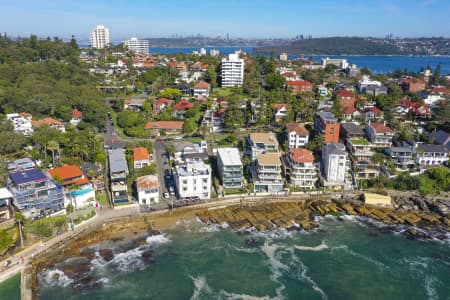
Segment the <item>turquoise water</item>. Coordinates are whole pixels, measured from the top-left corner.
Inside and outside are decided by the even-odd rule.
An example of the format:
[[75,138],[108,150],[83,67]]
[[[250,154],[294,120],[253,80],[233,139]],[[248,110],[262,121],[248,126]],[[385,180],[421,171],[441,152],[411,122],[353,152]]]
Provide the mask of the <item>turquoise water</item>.
[[[41,273],[40,299],[199,299],[397,299],[450,299],[450,247],[448,243],[411,240],[400,234],[386,231],[354,220],[340,221],[327,217],[317,232],[305,233],[281,231],[277,233],[265,234],[240,235],[229,230],[216,227],[207,227],[194,221],[181,224],[159,236],[150,237],[145,245],[117,255],[108,263],[96,256],[91,262],[91,275],[97,278],[101,285],[94,287],[74,286],[74,282],[60,271],[54,269]],[[145,258],[149,248],[152,254],[151,259]],[[65,263],[76,264],[75,259]]]
[[84,189],[83,189],[70,192],[71,195],[74,196],[80,196],[90,192],[93,190],[91,187],[89,187]]
[[20,300],[21,297],[20,292],[20,274],[17,275],[11,278],[0,284],[0,299],[3,300]]

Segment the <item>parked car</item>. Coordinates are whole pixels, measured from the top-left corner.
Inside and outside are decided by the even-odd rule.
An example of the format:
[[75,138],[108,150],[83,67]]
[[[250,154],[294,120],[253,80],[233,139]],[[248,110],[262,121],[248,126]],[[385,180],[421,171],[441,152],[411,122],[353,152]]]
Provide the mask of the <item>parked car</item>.
[[175,190],[173,186],[171,186],[173,185],[169,186],[169,189],[170,195],[175,195]]
[[163,195],[164,198],[167,199],[169,198],[169,193],[168,192],[164,192]]

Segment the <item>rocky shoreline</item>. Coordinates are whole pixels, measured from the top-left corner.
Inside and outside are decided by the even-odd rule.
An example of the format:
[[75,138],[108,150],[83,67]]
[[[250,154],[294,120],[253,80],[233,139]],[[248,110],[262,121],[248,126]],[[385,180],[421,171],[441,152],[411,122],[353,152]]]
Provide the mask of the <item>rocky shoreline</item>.
[[410,237],[424,239],[434,239],[445,240],[449,238],[450,226],[449,202],[446,198],[430,200],[416,196],[395,196],[392,208],[366,205],[354,195],[346,198],[342,197],[330,200],[282,201],[263,203],[244,204],[215,209],[205,209],[197,212],[197,216],[203,223],[210,224],[228,225],[231,229],[242,232],[253,228],[259,231],[269,231],[281,228],[289,230],[311,230],[320,226],[315,217],[331,215],[341,218],[345,215],[355,216],[374,221],[383,224],[385,228],[395,230],[399,225],[403,227],[402,233]]

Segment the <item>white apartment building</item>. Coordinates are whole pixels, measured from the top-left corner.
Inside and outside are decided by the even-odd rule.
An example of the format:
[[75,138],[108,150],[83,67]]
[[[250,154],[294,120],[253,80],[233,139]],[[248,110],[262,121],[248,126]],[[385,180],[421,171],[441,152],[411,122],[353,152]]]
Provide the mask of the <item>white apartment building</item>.
[[297,149],[290,149],[288,154],[285,157],[285,162],[286,174],[288,174],[290,179],[290,184],[296,187],[307,189],[313,189],[318,179],[317,174],[316,166],[314,164],[314,158],[312,152],[306,149],[299,148]]
[[238,53],[233,53],[228,55],[228,58],[223,58],[221,62],[221,86],[224,87],[242,86],[244,78],[244,60],[240,58]]
[[211,181],[211,170],[210,166],[206,164],[202,161],[190,161],[183,164],[176,165],[176,172],[174,175],[174,179],[179,199],[195,198],[204,199],[210,199]]
[[140,205],[148,205],[150,206],[155,203],[159,203],[159,181],[157,175],[147,175],[145,176],[141,176],[136,179],[136,185],[138,197],[138,201]]
[[329,186],[344,187],[347,183],[347,176],[349,168],[349,161],[347,152],[345,146],[341,143],[337,143],[333,142],[324,145],[322,149],[322,168],[324,180],[324,186]]
[[132,38],[124,42],[124,43],[128,48],[129,51],[132,51],[136,53],[148,54],[149,52],[149,41],[145,39],[139,39],[135,37],[132,37]]
[[240,156],[238,148],[219,148],[217,152],[217,165],[221,181],[224,188],[241,188],[243,184],[242,182],[243,174],[243,165]]
[[265,153],[259,155],[256,162],[252,166],[250,169],[252,174],[252,178],[254,186],[254,193],[277,193],[283,191],[283,179],[281,173],[282,167],[279,153]]
[[286,133],[289,144],[289,149],[299,148],[306,147],[304,146],[308,143],[309,137],[309,133],[308,131],[303,124],[292,122],[294,123],[290,123],[286,124]]
[[99,25],[95,27],[91,33],[90,38],[91,46],[92,48],[101,49],[109,47],[110,44],[109,29],[102,25]]
[[430,167],[442,165],[447,164],[449,160],[448,153],[447,149],[443,145],[427,144],[418,145],[416,152],[417,154],[416,162],[422,166]]

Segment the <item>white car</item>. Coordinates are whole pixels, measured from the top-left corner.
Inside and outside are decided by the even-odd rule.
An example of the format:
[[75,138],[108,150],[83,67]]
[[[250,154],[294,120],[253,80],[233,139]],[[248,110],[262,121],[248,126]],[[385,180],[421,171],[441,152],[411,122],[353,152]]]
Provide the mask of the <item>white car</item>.
[[169,186],[169,189],[170,195],[175,195],[175,191],[173,186]]
[[164,192],[163,195],[164,198],[167,199],[169,198],[169,193],[168,192]]

